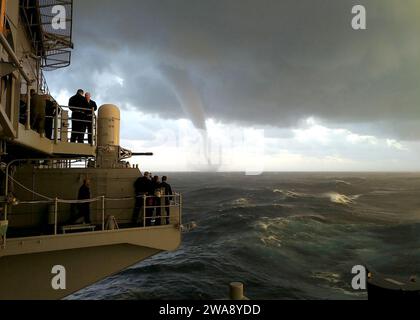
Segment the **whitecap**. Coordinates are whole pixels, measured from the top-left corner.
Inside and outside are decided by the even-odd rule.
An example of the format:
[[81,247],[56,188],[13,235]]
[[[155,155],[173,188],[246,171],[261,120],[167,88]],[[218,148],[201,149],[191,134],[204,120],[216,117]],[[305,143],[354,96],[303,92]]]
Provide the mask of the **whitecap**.
[[329,198],[331,202],[338,204],[347,205],[354,203],[355,198],[351,196],[348,196],[334,192],[330,192],[332,193],[327,193],[326,192],[325,197]]

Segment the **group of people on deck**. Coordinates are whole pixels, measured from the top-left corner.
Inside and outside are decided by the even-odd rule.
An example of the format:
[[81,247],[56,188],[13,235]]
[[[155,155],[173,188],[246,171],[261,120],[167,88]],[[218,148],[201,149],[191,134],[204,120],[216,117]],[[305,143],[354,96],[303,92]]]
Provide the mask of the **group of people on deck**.
[[[162,181],[160,181],[158,175],[153,177],[149,172],[145,172],[143,176],[137,179],[134,185],[135,190],[136,200],[132,223],[143,226],[145,221],[145,226],[158,225],[162,225],[162,220],[165,220],[166,224],[170,224],[170,202],[172,199],[173,192],[171,187],[167,182],[168,178],[165,176],[162,177]],[[145,216],[141,219],[140,224],[138,221],[140,212],[144,212]],[[164,212],[162,214],[162,207],[164,207]],[[153,217],[155,213],[155,219]]]
[[93,120],[94,112],[96,112],[98,108],[96,102],[91,99],[91,94],[88,92],[85,93],[83,89],[79,89],[76,94],[70,98],[69,103],[69,107],[72,112],[72,128],[71,143],[84,143],[86,130],[88,134],[88,142],[91,146],[93,143]]

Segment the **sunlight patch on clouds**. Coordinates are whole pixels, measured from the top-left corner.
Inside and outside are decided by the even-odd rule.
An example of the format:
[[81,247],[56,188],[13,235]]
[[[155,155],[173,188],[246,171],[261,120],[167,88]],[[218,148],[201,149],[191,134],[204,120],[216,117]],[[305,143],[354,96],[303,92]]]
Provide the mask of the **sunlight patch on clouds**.
[[51,94],[59,104],[63,106],[67,106],[68,105],[69,99],[75,93],[71,94],[67,89],[62,89],[58,92],[52,92]]
[[408,151],[410,150],[401,143],[395,140],[391,139],[387,139],[386,142],[389,148],[398,149],[396,150],[404,151]]
[[302,143],[317,143],[324,146],[347,142],[353,145],[387,146],[388,147],[400,151],[409,151],[400,141],[389,139],[381,139],[374,136],[364,135],[360,135],[346,129],[329,128],[325,126],[318,124],[314,118],[308,118],[305,123],[306,124],[305,128],[295,129],[293,131],[295,141]]
[[377,145],[379,142],[378,138],[377,138],[373,136],[368,136],[360,135],[347,131],[346,134],[346,140],[351,143],[354,144],[364,144]]

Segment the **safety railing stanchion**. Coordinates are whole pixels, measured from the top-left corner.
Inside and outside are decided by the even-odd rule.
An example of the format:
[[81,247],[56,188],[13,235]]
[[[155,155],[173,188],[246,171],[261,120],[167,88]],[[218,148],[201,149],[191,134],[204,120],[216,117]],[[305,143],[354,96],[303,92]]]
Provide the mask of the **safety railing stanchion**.
[[27,104],[26,117],[27,117],[26,120],[25,126],[26,130],[30,130],[31,128],[31,100],[30,91],[31,89],[29,85],[28,84],[27,89],[26,106]]
[[55,144],[58,144],[58,132],[59,132],[58,128],[59,108],[57,104],[55,107],[54,128],[54,138]]
[[182,194],[179,194],[179,225],[182,226],[182,211],[183,201]]
[[146,197],[147,196],[143,195],[143,227],[146,227]]
[[54,234],[57,235],[58,233],[58,198],[55,198],[54,207]]
[[102,198],[102,229],[104,232],[105,228],[105,203],[106,199],[105,201],[105,196],[100,197]]

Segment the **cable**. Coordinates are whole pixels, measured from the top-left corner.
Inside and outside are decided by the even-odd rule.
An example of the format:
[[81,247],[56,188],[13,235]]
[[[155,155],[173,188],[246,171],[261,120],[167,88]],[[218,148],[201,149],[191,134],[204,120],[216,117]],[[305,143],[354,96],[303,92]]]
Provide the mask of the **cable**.
[[13,178],[14,177],[9,176],[10,181],[11,180],[19,186],[25,190],[39,197],[50,201],[54,201],[54,199],[48,197],[40,194],[26,187]]

